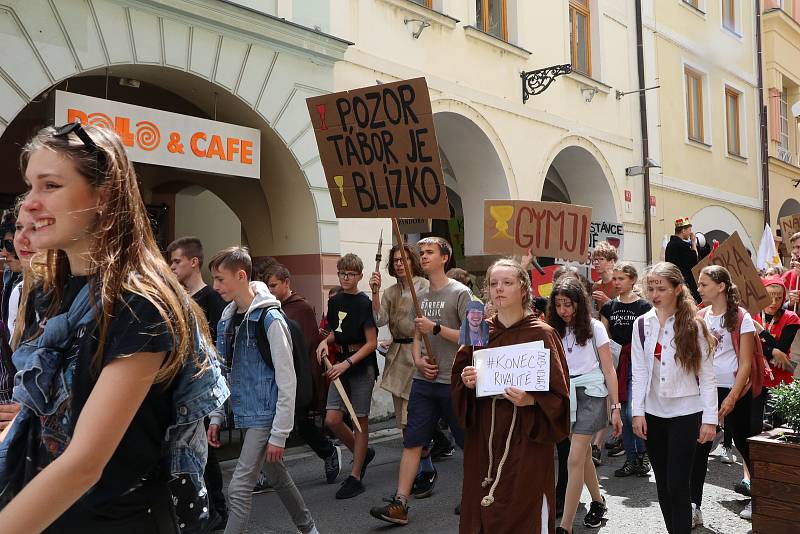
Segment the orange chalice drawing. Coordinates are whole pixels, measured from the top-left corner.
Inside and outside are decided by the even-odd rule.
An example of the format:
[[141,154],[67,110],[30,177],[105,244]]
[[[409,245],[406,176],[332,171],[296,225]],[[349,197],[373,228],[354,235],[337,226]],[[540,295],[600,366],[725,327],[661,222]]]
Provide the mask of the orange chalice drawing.
[[344,193],[344,177],[341,175],[337,175],[333,177],[333,178],[339,190],[341,197],[341,206],[344,207],[348,206]]
[[509,221],[512,217],[514,212],[514,205],[493,205],[489,207],[489,212],[491,216],[495,221],[495,228],[497,229],[497,233],[493,237],[493,239],[504,239],[513,240],[513,237],[508,233]]

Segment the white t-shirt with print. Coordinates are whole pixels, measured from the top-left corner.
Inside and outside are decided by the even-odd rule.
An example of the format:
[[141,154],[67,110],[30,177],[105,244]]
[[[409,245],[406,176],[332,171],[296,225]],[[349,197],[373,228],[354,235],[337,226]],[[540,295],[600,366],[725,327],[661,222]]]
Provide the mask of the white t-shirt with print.
[[[738,369],[738,359],[733,346],[731,333],[721,324],[723,315],[712,315],[710,311],[704,315],[705,321],[712,335],[717,339],[718,343],[714,358],[714,369],[718,385],[718,387],[731,388],[735,383],[735,376]],[[740,335],[744,335],[755,331],[754,322],[750,314],[745,313],[741,324]]]
[[[577,344],[574,332],[571,327],[567,327],[566,334],[562,339],[562,343],[564,348],[569,369],[569,376],[578,376],[592,371],[599,368],[598,356],[595,353],[594,346],[591,339],[587,340],[586,344],[582,346]],[[606,330],[602,323],[595,319],[591,319],[592,330],[597,349],[609,343],[609,338]]]

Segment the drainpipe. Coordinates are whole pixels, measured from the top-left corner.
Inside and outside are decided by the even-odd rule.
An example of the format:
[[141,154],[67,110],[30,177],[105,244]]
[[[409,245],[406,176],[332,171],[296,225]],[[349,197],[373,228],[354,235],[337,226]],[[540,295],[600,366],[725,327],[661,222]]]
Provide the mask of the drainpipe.
[[637,62],[639,93],[640,120],[642,144],[642,157],[644,200],[646,262],[647,266],[652,263],[652,224],[650,208],[650,170],[647,164],[649,156],[649,148],[646,95],[645,86],[643,35],[643,29],[641,0],[636,0],[635,7],[637,50]]
[[761,17],[761,0],[755,0],[756,32],[757,60],[758,97],[760,116],[760,140],[761,162],[762,192],[763,202],[764,224],[770,224],[769,180],[768,151],[768,141],[767,108],[764,101],[764,90],[762,57],[763,53],[762,44]]

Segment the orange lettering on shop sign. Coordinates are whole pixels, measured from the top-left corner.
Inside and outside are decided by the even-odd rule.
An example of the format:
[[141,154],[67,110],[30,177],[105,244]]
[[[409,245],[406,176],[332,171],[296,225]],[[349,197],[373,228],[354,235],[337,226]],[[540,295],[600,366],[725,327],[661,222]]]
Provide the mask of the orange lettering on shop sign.
[[192,151],[197,157],[216,158],[220,160],[233,161],[235,153],[239,155],[238,160],[244,164],[252,164],[252,141],[230,137],[225,139],[225,144],[220,136],[216,135],[212,135],[206,149],[201,146],[201,142],[208,140],[207,134],[203,132],[197,132],[190,138],[190,147]]

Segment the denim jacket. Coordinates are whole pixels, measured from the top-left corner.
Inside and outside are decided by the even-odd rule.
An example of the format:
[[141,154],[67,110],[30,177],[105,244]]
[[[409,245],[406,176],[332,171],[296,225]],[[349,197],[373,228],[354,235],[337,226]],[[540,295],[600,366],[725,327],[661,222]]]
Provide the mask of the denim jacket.
[[[67,388],[64,373],[63,357],[77,330],[95,321],[95,312],[89,302],[89,283],[80,290],[67,312],[48,319],[40,336],[20,346],[12,356],[19,370],[16,376],[13,400],[21,405],[20,413],[12,426],[12,431],[0,447],[0,488],[4,487],[5,459],[7,448],[13,441],[13,429],[23,428],[22,419],[52,414],[71,393]],[[165,434],[162,466],[171,476],[188,475],[193,480],[201,482],[207,456],[207,443],[202,419],[222,405],[229,395],[215,352],[200,334],[199,327],[195,324],[194,331],[195,343],[198,348],[198,358],[189,358],[171,384],[173,406],[170,424]],[[198,361],[208,366],[206,371],[199,373]],[[67,428],[70,434],[74,428]]]
[[[292,428],[296,388],[296,378],[293,361],[290,335],[285,321],[280,312],[280,302],[273,296],[262,282],[250,282],[255,296],[238,331],[234,333],[230,325],[236,311],[236,302],[231,302],[223,312],[217,328],[217,347],[219,352],[231,365],[229,376],[231,392],[231,403],[235,426],[239,428],[270,428],[270,443],[283,448]],[[256,328],[265,328],[273,359],[274,368],[267,366],[264,362],[257,343]],[[211,424],[220,424],[225,417],[219,411],[211,416]]]

